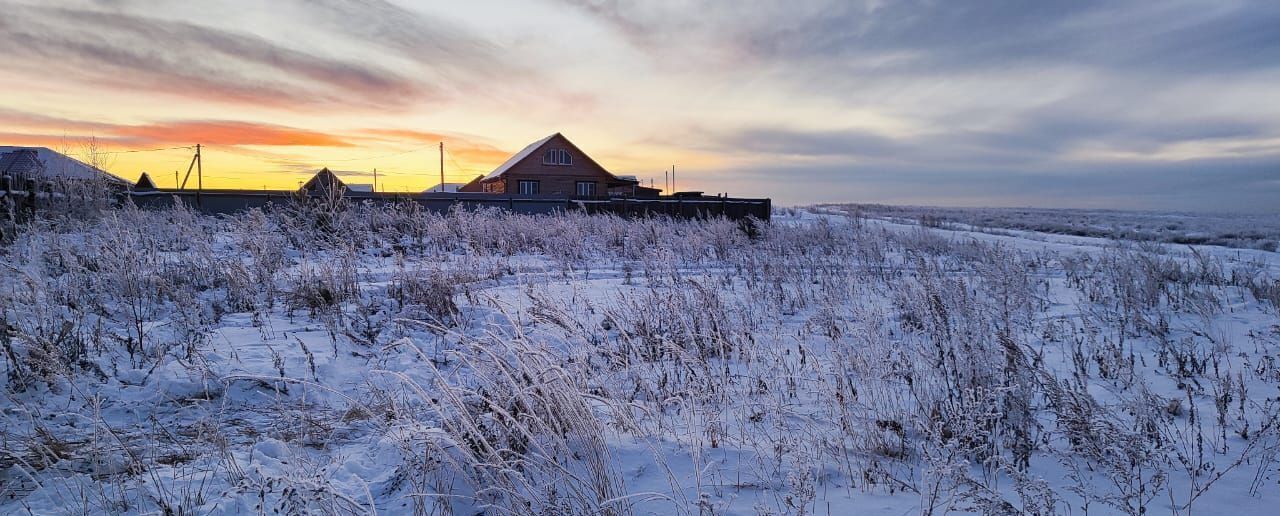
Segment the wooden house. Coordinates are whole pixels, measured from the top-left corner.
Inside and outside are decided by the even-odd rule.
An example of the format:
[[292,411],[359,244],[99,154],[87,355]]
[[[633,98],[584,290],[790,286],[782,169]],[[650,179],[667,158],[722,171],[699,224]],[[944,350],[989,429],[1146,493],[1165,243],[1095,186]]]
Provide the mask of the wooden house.
[[480,192],[536,196],[546,196],[585,199],[607,198],[615,192],[638,186],[638,181],[617,176],[608,171],[560,133],[556,133],[528,145],[490,173],[479,180],[463,187],[459,191],[473,191],[477,186]]

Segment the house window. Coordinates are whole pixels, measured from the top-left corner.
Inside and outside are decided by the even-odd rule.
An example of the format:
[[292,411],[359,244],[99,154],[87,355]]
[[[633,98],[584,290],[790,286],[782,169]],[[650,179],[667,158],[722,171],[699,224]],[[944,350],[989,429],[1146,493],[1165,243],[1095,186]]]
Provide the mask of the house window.
[[533,180],[520,180],[518,183],[518,193],[521,195],[535,195],[539,194],[539,181]]
[[580,197],[596,197],[596,182],[586,182],[580,181],[576,183],[576,195]]
[[572,165],[572,159],[569,153],[563,149],[549,149],[544,153],[543,164],[546,165]]

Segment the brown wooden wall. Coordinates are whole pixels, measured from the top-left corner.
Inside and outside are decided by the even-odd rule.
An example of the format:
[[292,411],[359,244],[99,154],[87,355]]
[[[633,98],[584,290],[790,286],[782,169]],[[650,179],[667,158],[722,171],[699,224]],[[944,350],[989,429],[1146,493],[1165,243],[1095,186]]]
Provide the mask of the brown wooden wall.
[[[576,183],[580,181],[596,182],[596,196],[603,198],[608,196],[608,184],[612,181],[617,182],[605,169],[593,161],[562,136],[556,135],[524,159],[516,163],[501,176],[486,182],[488,193],[518,193],[518,180],[535,180],[540,182],[539,194],[557,196],[576,196]],[[572,165],[543,165],[543,155],[549,149],[562,149],[568,152],[572,158]]]

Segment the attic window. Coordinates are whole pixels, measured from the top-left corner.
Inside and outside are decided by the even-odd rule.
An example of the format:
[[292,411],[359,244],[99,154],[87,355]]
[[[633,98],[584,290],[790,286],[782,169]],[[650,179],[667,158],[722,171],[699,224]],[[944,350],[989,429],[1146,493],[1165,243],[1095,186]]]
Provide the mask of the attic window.
[[569,153],[563,149],[549,149],[544,153],[543,162],[544,165],[572,165],[572,159]]

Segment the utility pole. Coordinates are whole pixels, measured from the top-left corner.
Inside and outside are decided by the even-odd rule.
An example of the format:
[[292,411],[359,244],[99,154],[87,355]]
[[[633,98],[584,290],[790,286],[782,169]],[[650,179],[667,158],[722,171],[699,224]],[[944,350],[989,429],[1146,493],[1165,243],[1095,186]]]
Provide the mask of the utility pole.
[[197,206],[202,209],[202,167],[201,144],[196,144],[196,158],[198,182],[197,185]]
[[373,192],[376,193],[377,191],[377,170],[375,167],[373,170]]
[[175,189],[180,189],[179,182],[179,174],[178,170],[175,169],[174,173],[175,179]]
[[437,190],[443,194],[445,186],[444,177],[444,158],[443,154],[444,150],[444,145],[441,141],[439,145],[440,153],[440,184]]
[[669,171],[664,170],[664,190],[668,192],[668,195],[671,195]]
[[673,164],[671,168],[671,186],[673,191],[673,193],[676,188],[676,174],[675,165]]

